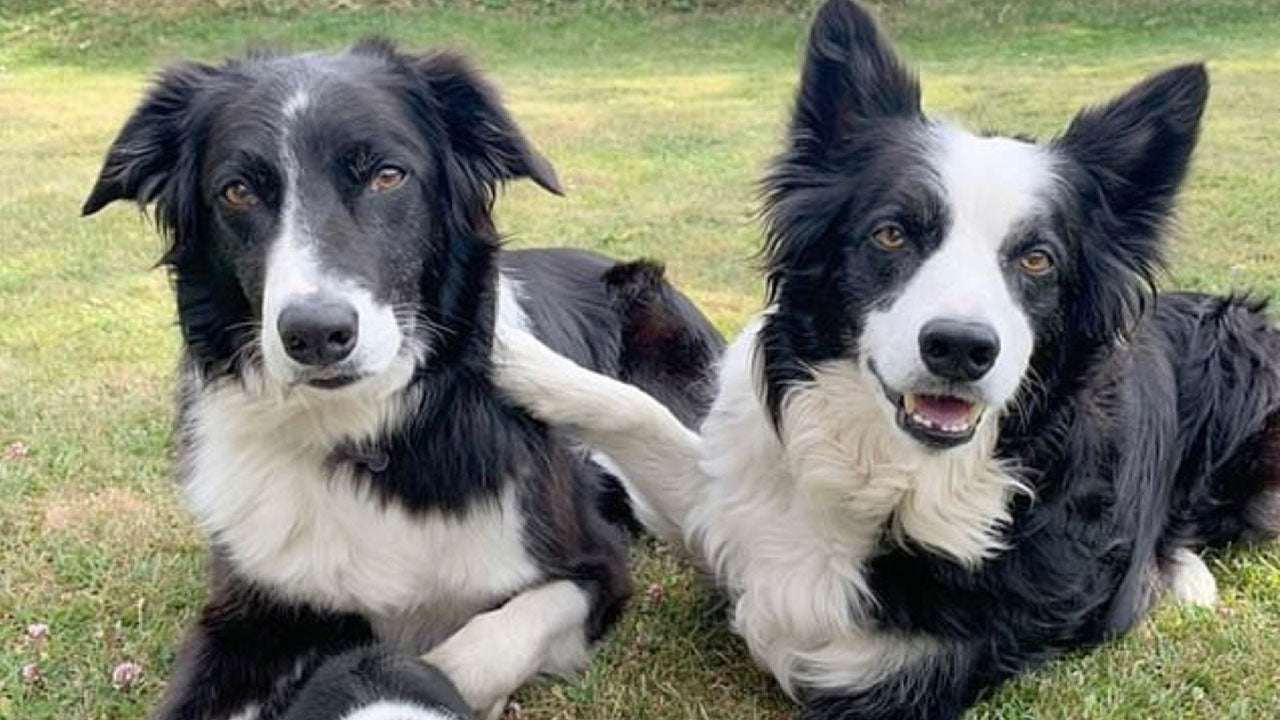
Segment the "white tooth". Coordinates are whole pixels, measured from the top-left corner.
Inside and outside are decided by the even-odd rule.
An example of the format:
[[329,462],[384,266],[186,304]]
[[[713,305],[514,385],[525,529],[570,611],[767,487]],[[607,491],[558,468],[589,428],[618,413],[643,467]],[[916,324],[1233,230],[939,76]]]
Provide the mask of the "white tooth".
[[917,405],[917,397],[913,394],[905,394],[903,397],[903,405],[906,412],[914,415]]

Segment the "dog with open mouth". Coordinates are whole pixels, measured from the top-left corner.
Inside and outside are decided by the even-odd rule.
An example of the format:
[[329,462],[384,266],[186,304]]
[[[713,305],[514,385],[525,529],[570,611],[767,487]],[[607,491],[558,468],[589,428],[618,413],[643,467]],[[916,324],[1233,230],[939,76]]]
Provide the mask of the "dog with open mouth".
[[684,547],[729,598],[732,627],[786,691],[801,702],[805,719],[944,720],[960,716],[984,691],[1061,653],[1095,645],[1134,627],[1165,590],[1186,603],[1213,604],[1216,582],[1198,552],[1205,548],[1273,539],[1280,528],[1280,332],[1254,298],[1155,291],[1167,227],[1196,142],[1209,85],[1204,67],[1191,64],[1156,74],[1106,104],[1081,111],[1052,142],[975,132],[924,115],[917,78],[898,59],[868,13],[848,0],[827,0],[813,23],[786,147],[765,179],[766,262],[770,304],[727,349],[712,409],[695,434],[640,391],[582,369],[520,331],[501,334],[497,382],[540,418],[576,429],[627,476],[650,529]]
[[[162,262],[171,270],[184,349],[178,380],[177,451],[181,489],[210,542],[210,595],[183,646],[155,720],[270,720],[288,713],[300,688],[325,660],[372,645],[393,654],[424,654],[480,717],[496,717],[509,694],[535,675],[576,671],[619,614],[630,589],[621,508],[605,474],[574,439],[553,431],[505,399],[492,383],[490,356],[495,327],[524,328],[589,367],[644,387],[692,423],[709,401],[708,368],[723,344],[707,320],[648,263],[619,264],[593,253],[570,250],[502,251],[490,211],[501,182],[526,177],[559,194],[552,166],[526,141],[485,80],[456,54],[405,54],[383,41],[367,41],[339,54],[255,55],[217,65],[189,63],[165,71],[119,133],[82,211],[89,215],[120,199],[154,206],[158,224],[171,242]],[[396,678],[429,672],[420,666],[370,661]],[[388,717],[352,706],[350,718]]]

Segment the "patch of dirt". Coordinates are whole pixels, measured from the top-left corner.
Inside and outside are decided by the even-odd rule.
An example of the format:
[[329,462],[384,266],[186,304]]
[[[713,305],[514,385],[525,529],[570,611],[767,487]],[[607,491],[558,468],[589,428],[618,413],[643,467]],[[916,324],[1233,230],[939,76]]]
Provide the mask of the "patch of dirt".
[[106,488],[85,495],[52,497],[45,500],[40,507],[41,528],[44,533],[62,535],[85,541],[110,541],[133,542],[159,534],[173,525],[173,510],[137,492],[121,488]]

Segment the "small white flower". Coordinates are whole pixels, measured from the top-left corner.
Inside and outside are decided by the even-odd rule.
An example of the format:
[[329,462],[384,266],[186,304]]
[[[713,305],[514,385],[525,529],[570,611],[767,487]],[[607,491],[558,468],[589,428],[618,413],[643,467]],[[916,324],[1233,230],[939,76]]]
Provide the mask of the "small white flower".
[[112,684],[118,689],[125,689],[130,687],[140,680],[143,672],[142,666],[136,663],[127,661],[119,664],[112,670]]
[[3,452],[0,456],[4,461],[16,461],[25,458],[28,454],[28,448],[23,442],[15,441],[4,447]]

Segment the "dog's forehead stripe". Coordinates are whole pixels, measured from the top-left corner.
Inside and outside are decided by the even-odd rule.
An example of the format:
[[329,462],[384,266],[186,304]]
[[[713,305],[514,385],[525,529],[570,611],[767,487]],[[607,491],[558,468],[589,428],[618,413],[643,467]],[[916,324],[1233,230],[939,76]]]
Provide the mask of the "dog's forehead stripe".
[[937,151],[934,166],[951,212],[954,231],[970,234],[991,244],[997,250],[1013,229],[1039,209],[1055,181],[1052,156],[1046,149],[1034,144],[1003,137],[981,137],[955,126],[941,125],[936,130]]

